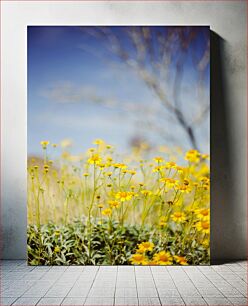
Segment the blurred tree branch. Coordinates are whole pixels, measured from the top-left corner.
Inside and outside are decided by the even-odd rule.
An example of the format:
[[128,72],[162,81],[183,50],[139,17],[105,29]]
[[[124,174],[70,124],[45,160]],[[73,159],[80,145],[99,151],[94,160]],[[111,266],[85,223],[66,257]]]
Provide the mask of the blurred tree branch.
[[[81,27],[84,34],[86,33],[97,40],[101,40],[105,47],[106,51],[114,55],[116,60],[125,64],[133,70],[158,99],[168,115],[172,117],[175,121],[182,129],[191,147],[199,150],[199,141],[196,135],[196,130],[204,121],[208,117],[209,111],[209,93],[206,93],[206,74],[209,64],[209,38],[206,33],[204,40],[204,51],[199,58],[192,50],[192,44],[197,41],[198,36],[202,34],[199,27],[163,27],[135,26],[133,27],[120,27],[119,31],[115,31],[113,27]],[[193,108],[190,115],[185,111],[186,103],[181,97],[185,66],[191,56],[192,67],[198,76],[198,82],[197,86],[199,97],[199,101]],[[159,130],[162,135],[162,127],[155,126],[154,129]],[[174,67],[175,74],[170,71],[172,66]],[[172,78],[174,83],[171,85]],[[151,127],[151,121],[148,125]],[[168,93],[172,90],[172,94]],[[171,133],[173,136],[173,128]]]

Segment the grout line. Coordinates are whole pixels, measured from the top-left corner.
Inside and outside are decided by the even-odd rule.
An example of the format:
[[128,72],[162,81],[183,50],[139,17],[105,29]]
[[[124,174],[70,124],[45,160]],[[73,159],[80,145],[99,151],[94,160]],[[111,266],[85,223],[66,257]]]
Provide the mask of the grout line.
[[38,305],[41,300],[43,297],[39,298],[39,299],[35,305]]
[[156,283],[154,277],[153,272],[151,268],[151,266],[149,267],[151,271],[151,273],[155,287],[158,297],[158,299],[161,306],[162,304],[162,302],[161,302],[159,294],[158,289],[156,285]]
[[135,281],[136,291],[138,303],[139,306],[139,302],[138,289],[137,283],[136,270],[134,265],[134,273]]
[[[238,272],[232,271],[227,265],[226,268],[228,269],[216,269],[216,270],[212,267],[206,270],[201,270],[201,267],[197,266],[195,271],[200,276],[202,277],[200,278],[209,282],[209,286],[215,288],[221,293],[221,297],[216,297],[217,299],[224,299],[234,305],[235,303],[235,299],[244,299],[247,298],[238,288],[233,286],[229,280],[225,279],[222,273],[226,272],[232,274],[236,277]],[[234,289],[240,292],[242,296],[232,297],[228,297],[224,294],[218,288],[218,282],[213,283],[211,275],[215,275],[219,277],[229,286]],[[197,279],[195,278],[191,279],[191,275],[190,270],[188,272],[187,267],[181,267],[179,272],[184,274],[188,277],[185,281],[186,284],[191,282],[195,290],[200,293],[200,296],[194,298],[202,298],[209,305],[207,301],[208,298],[215,298],[215,297],[207,296],[204,297],[199,291],[197,286]],[[186,303],[182,296],[180,291],[176,285],[176,281],[180,279],[180,274],[174,273],[174,270],[170,270],[166,267],[163,267],[169,277],[172,281],[182,300],[185,305]],[[97,277],[101,271],[101,267],[96,267],[98,268],[93,270],[94,276],[92,281],[91,286],[84,301],[82,299],[84,306],[85,304],[90,292],[96,281]],[[42,298],[46,298],[45,296],[48,291],[55,285],[59,282],[60,278],[66,275],[68,267],[62,273],[56,280],[51,280],[51,285],[42,297],[38,297],[37,305]],[[39,284],[40,279],[35,279],[30,281],[31,285],[25,290],[23,294],[17,297],[15,297],[11,305],[16,302],[20,298],[26,298],[22,296],[35,285],[33,284]],[[61,298],[61,305],[66,297],[67,297],[77,281],[85,270],[79,272],[77,277],[73,280],[71,288],[64,297],[55,297],[57,298]],[[162,304],[155,281],[156,270],[153,271],[152,267],[149,267],[149,271],[151,276],[157,292],[159,303]],[[139,299],[137,281],[137,275],[135,267],[133,267],[132,275],[135,277],[136,297],[138,301],[138,306],[142,304]],[[117,266],[115,281],[114,296],[114,306],[115,304],[117,286],[118,274],[120,272],[120,267]],[[22,271],[14,271],[17,272],[22,272],[24,276],[34,272],[39,272],[39,266],[33,270],[26,272],[22,268]],[[19,282],[22,280],[16,279],[18,280],[4,279],[3,280],[7,281],[7,285],[11,290],[11,283]],[[52,270],[48,270],[40,277],[45,277],[47,273]],[[239,281],[245,284],[244,280],[239,277]],[[89,270],[88,274],[92,275],[90,269]],[[23,265],[19,262],[19,266]],[[29,283],[29,279],[25,281]],[[153,297],[147,297],[148,299]],[[231,299],[234,299],[233,303]],[[9,271],[5,272],[8,274]],[[209,272],[209,277],[207,276]],[[10,266],[10,270],[12,270]],[[46,281],[45,279],[42,280]],[[206,288],[207,291],[207,285]]]
[[232,271],[234,272],[232,273],[235,273],[240,279],[246,283],[247,283],[247,269],[245,269],[246,275],[245,279],[242,278],[239,274],[239,272]]
[[[240,289],[235,287],[229,282],[230,281],[226,279],[220,274],[222,273],[218,272],[217,273],[221,278],[225,280],[225,282],[227,282],[231,287],[235,289],[241,293],[243,297],[247,297],[239,290]],[[239,280],[243,281],[245,283],[242,279]]]
[[[19,298],[19,297],[15,299],[10,305],[13,305]],[[1,298],[2,300],[2,297]]]
[[[80,272],[78,276],[75,280],[72,286],[68,292],[67,293],[65,297],[63,297],[61,304],[61,306],[63,302],[68,296],[68,295],[74,286],[77,281],[80,277],[81,273],[85,270],[81,271]],[[83,306],[82,304],[81,306]]]
[[183,297],[181,295],[180,291],[178,289],[178,287],[177,287],[175,282],[173,278],[170,273],[169,268],[168,270],[166,266],[166,271],[167,269],[168,273],[172,280],[175,286],[175,287],[179,294],[185,306],[185,303]]
[[115,299],[116,293],[117,283],[117,279],[119,270],[119,266],[117,266],[117,270],[116,274],[115,283],[114,294],[113,305],[115,305]]
[[[224,295],[218,288],[211,280],[208,276],[207,278],[207,274],[206,276],[203,271],[202,273],[206,279],[208,279],[213,286],[220,292],[223,297],[226,297]],[[216,274],[216,272],[211,266],[210,269],[212,268],[212,271],[213,269]],[[200,271],[199,267],[196,268]]]
[[[89,290],[87,294],[85,299],[84,304],[84,306],[89,296],[89,294],[93,286],[96,279],[98,272],[99,274],[100,266],[97,266],[97,268],[96,272],[94,276],[94,278],[91,285]],[[90,267],[92,266],[88,266],[86,267]]]
[[[182,268],[182,270],[187,276],[189,280],[192,284],[196,290],[199,294],[202,299],[203,297],[202,295],[192,280],[189,274],[186,272],[187,268]],[[204,275],[200,270],[200,272],[204,277]],[[186,302],[185,303],[186,305]]]

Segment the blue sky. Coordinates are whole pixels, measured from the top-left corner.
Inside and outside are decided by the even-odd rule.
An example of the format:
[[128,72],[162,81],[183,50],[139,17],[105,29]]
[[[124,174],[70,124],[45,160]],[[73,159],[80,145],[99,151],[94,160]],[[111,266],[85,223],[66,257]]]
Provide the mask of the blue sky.
[[[54,143],[58,143],[65,138],[72,139],[74,144],[73,153],[79,153],[87,149],[95,138],[101,138],[121,149],[126,151],[130,139],[135,136],[147,138],[152,144],[168,144],[156,133],[152,133],[144,127],[146,119],[151,116],[166,129],[168,134],[174,134],[176,138],[176,145],[189,148],[188,142],[182,129],[175,123],[166,125],[157,98],[133,70],[115,58],[113,54],[106,49],[105,41],[88,35],[89,28],[85,30],[79,27],[71,26],[29,26],[28,31],[28,155],[40,154],[40,148],[39,141],[48,140]],[[184,102],[183,107],[189,119],[194,109],[200,103],[197,96],[197,75],[194,70],[191,60],[187,56],[183,76],[181,96]],[[195,130],[202,150],[209,152],[209,119]],[[204,43],[208,34],[208,28],[202,28],[202,32],[190,47],[190,51],[195,53],[196,59],[200,59],[204,51]],[[132,47],[125,39],[122,27],[110,27],[131,51]],[[204,92],[209,100],[209,65],[205,71]],[[175,68],[172,63],[169,73],[169,81],[175,77]],[[152,27],[150,32],[163,31],[166,27]],[[168,82],[168,96],[172,97],[172,89]],[[143,120],[143,124],[138,123]],[[154,47],[156,51],[156,43]]]

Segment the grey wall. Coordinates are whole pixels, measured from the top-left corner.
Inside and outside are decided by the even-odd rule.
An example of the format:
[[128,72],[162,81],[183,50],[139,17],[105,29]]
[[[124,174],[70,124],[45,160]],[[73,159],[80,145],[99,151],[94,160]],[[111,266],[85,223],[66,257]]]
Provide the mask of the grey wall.
[[109,25],[113,24],[194,25],[210,25],[212,31],[211,50],[211,151],[212,158],[211,163],[212,182],[211,201],[211,251],[213,260],[228,260],[245,258],[247,249],[246,238],[247,229],[246,224],[246,154],[247,142],[246,133],[247,95],[246,80],[247,76],[246,49],[247,40],[246,31],[246,1],[191,1],[184,2],[174,1],[118,3],[110,2],[43,2],[38,1],[28,2],[14,2],[4,1],[2,7],[2,118],[1,181],[2,185],[1,200],[2,258],[26,258],[26,25],[60,25],[73,24],[77,25],[86,24],[96,25],[102,24]]

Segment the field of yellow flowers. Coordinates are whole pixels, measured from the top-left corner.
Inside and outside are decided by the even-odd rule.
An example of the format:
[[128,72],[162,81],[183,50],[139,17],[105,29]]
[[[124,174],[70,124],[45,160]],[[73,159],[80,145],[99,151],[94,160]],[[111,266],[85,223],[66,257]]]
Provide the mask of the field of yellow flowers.
[[31,158],[28,163],[28,262],[32,265],[71,265],[75,264],[88,265],[170,265],[209,264],[210,256],[209,244],[210,232],[210,213],[209,209],[210,197],[209,156],[192,149],[178,157],[161,154],[147,157],[141,150],[134,151],[128,156],[120,156],[112,146],[107,144],[102,139],[96,139],[86,153],[79,156],[71,155],[68,150],[69,142],[65,140],[62,144],[62,154],[60,158],[52,160],[53,151],[58,149],[58,145],[41,140],[43,159]]

